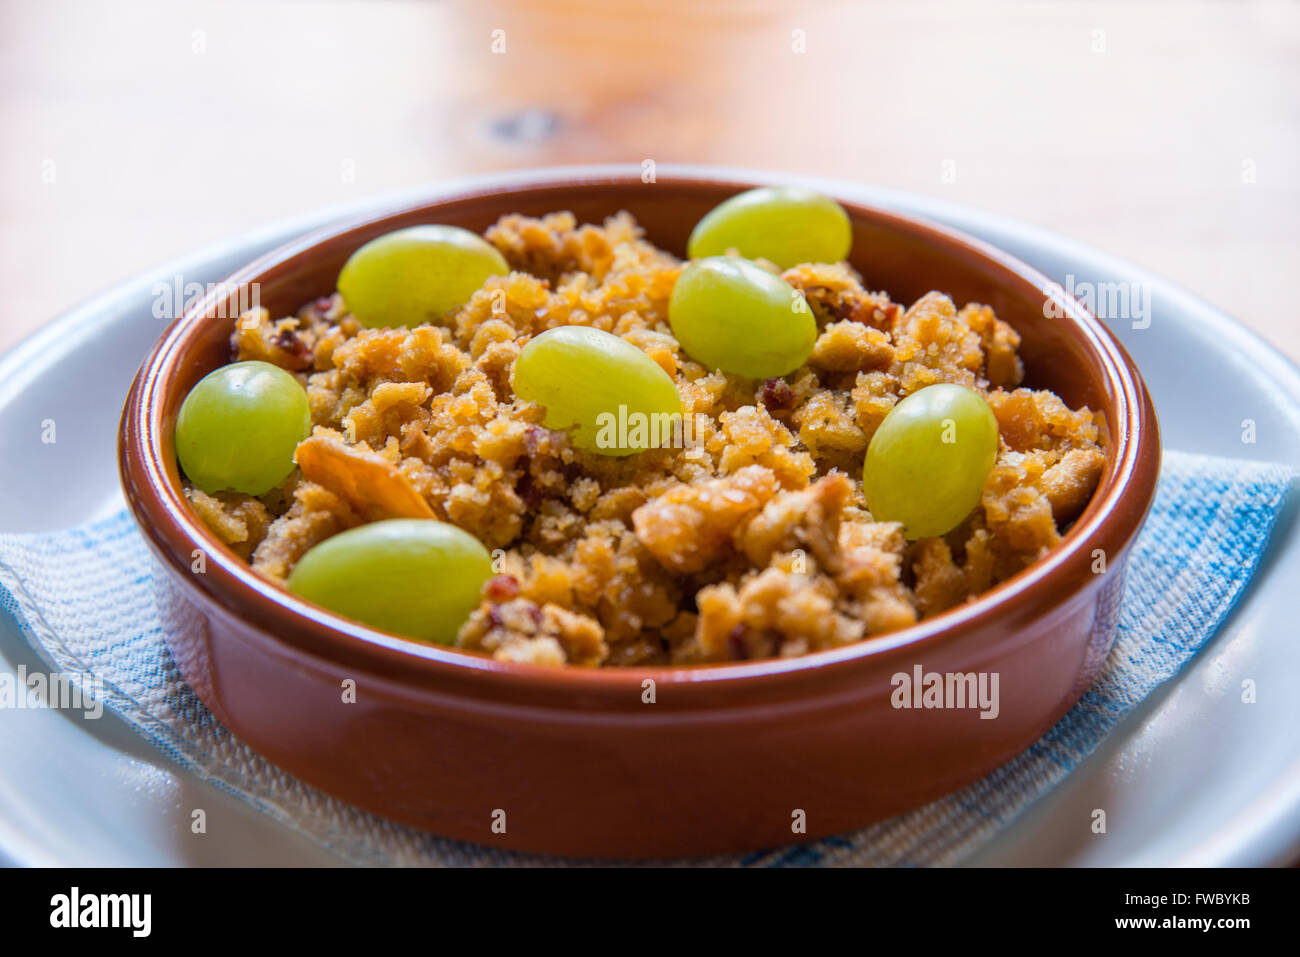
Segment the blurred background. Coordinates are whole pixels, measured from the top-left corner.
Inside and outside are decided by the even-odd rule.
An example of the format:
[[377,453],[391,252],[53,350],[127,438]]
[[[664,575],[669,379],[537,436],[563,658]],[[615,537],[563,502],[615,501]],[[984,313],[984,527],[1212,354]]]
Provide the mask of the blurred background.
[[0,350],[92,294],[170,258],[275,219],[457,175],[563,163],[700,162],[823,174],[925,194],[1015,217],[1093,244],[1163,274],[1219,306],[1300,361],[1300,318],[1293,294],[1300,263],[1300,6],[1288,0],[1049,2],[942,0],[577,0],[477,2],[466,0],[132,0],[0,0]]

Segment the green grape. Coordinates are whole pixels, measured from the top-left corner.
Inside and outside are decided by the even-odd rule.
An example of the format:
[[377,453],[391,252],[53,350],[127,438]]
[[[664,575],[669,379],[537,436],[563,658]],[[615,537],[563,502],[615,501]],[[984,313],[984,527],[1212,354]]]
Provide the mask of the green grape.
[[301,597],[363,624],[422,641],[450,645],[471,611],[478,605],[482,586],[492,574],[492,562],[486,549],[476,538],[456,526],[430,519],[396,519],[376,522],[342,532],[314,546],[299,561],[288,578],[288,588]]
[[863,473],[864,493],[870,513],[878,521],[901,521],[907,539],[943,536],[961,523],[979,503],[984,484],[996,460],[998,445],[998,423],[984,398],[969,388],[953,384],[938,384],[923,388],[901,400],[886,416],[872,438],[866,454]]
[[501,253],[481,237],[465,229],[443,225],[422,225],[391,232],[368,242],[353,253],[340,271],[337,286],[348,309],[361,324],[368,327],[398,327],[440,322],[447,313],[463,305],[489,277],[508,274],[509,268]]
[[847,259],[852,240],[852,232],[847,212],[834,200],[812,191],[790,187],[763,187],[740,193],[718,205],[696,224],[688,243],[688,254],[692,259],[722,254],[733,248],[743,257],[767,259],[783,269],[803,263],[836,263]]
[[210,373],[192,388],[180,408],[175,428],[175,449],[181,467],[195,487],[209,494],[226,489],[259,496],[282,482],[294,468],[294,454],[297,444],[308,436],[312,425],[306,392],[293,376],[276,366],[259,360],[233,363]]
[[568,432],[577,447],[606,455],[619,456],[673,443],[683,407],[674,380],[646,353],[618,336],[587,326],[561,326],[532,338],[522,349],[514,367],[514,390],[519,397],[545,407],[545,427]]
[[674,334],[689,357],[710,368],[753,378],[769,378],[787,375],[805,362],[812,351],[817,335],[816,321],[802,293],[749,260],[728,256],[715,256],[691,262],[677,279],[669,304],[669,319]]

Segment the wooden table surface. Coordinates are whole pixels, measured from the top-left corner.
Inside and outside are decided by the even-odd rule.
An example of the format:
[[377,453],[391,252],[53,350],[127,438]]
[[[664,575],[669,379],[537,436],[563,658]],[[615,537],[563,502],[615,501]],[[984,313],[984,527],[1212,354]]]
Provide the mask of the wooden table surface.
[[1176,280],[1257,330],[1294,359],[1300,359],[1300,322],[1292,298],[1300,257],[1300,6],[1290,2],[973,2],[934,0],[760,2],[756,0],[558,0],[554,2],[237,2],[0,0],[0,350],[91,294],[174,256],[274,219],[459,174],[573,162],[703,162],[824,174],[935,196],[1016,217],[1091,243]]

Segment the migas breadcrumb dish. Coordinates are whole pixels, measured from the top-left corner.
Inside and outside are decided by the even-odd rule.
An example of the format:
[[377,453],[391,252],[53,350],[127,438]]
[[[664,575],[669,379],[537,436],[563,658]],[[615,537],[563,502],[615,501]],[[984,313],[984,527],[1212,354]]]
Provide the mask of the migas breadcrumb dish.
[[[843,261],[805,264],[798,250],[764,248],[758,223],[758,279],[787,287],[810,329],[808,349],[785,374],[754,378],[695,361],[676,338],[673,292],[685,271],[680,260],[653,246],[626,212],[593,226],[560,211],[540,218],[504,215],[484,236],[504,267],[460,279],[466,300],[439,302],[431,321],[420,298],[411,317],[391,291],[374,306],[368,329],[338,293],[308,302],[293,316],[275,317],[261,308],[238,317],[230,358],[274,365],[304,387],[312,432],[291,448],[295,469],[258,495],[187,485],[186,494],[207,525],[261,574],[283,584],[314,545],[377,520],[424,519],[453,524],[493,553],[491,567],[472,549],[449,560],[455,568],[384,566],[369,589],[466,589],[451,579],[466,566],[481,568],[470,611],[438,608],[424,614],[465,616],[442,639],[507,661],[594,666],[703,663],[804,654],[896,630],[977,596],[1047,553],[1089,500],[1105,462],[1105,420],[1087,407],[1072,410],[1048,389],[1024,389],[1019,335],[982,303],[955,303],[939,289],[905,305],[876,290],[888,277],[864,277]],[[901,521],[873,519],[861,478],[868,445],[900,400],[939,384],[957,384],[982,398],[996,419],[996,455],[955,527],[909,541]],[[627,455],[627,404],[620,373],[579,352],[561,387],[583,397],[607,384],[607,425],[623,410],[624,442],[613,456],[571,429],[547,428],[549,408],[516,393],[521,354],[547,332],[575,327],[618,336],[660,371],[686,432]],[[425,269],[419,246],[382,277],[397,284]],[[945,421],[958,448],[957,422],[935,415],[927,426],[940,443]],[[367,575],[368,552],[338,574],[345,579]],[[341,586],[337,575],[317,599],[328,607]],[[796,307],[777,319],[784,327],[802,321]],[[230,437],[240,451],[254,445],[249,433]],[[744,334],[767,337],[760,316]],[[781,271],[763,253],[795,261]],[[937,497],[921,480],[909,494]],[[401,631],[426,637],[419,621]],[[264,429],[264,412],[247,429]]]
[[[1154,493],[1160,450],[1152,406],[1134,365],[1108,331],[1076,303],[1048,303],[1046,276],[954,231],[858,203],[726,204],[754,184],[675,176],[651,185],[606,173],[550,175],[448,191],[440,199],[315,232],[244,267],[168,329],[137,374],[122,417],[121,464],[125,494],[156,557],[163,633],[184,679],[231,733],[301,780],[375,814],[454,838],[529,851],[610,858],[694,855],[780,845],[846,831],[921,804],[986,774],[1040,737],[1093,680],[1113,641],[1127,555]],[[896,675],[923,672],[998,675],[998,710],[894,708]],[[646,436],[634,424],[677,415],[684,429]],[[256,287],[266,311],[230,309],[243,288]],[[804,231],[762,229],[788,215],[807,217]],[[382,268],[413,249],[423,268]],[[626,404],[602,438],[596,416]],[[507,812],[509,828],[492,830],[493,808]]]
[[[909,302],[892,302],[867,253],[848,265],[848,219],[832,201],[796,190],[757,190],[723,204],[698,225],[687,262],[653,245],[625,211],[590,224],[567,212],[501,216],[481,237],[446,227],[415,227],[371,241],[344,265],[337,292],[314,299],[287,317],[256,308],[238,318],[230,358],[274,383],[229,394],[263,396],[229,439],[229,459],[274,438],[277,402],[293,408],[268,489],[249,484],[228,461],[203,476],[205,448],[221,437],[221,420],[203,432],[183,406],[177,436],[187,498],[207,526],[261,575],[346,615],[395,632],[515,662],[589,666],[687,665],[803,655],[901,629],[975,598],[1049,553],[1094,494],[1106,460],[1107,422],[1098,410],[1070,407],[1050,389],[1024,387],[1019,334],[983,303],[954,301],[940,288]],[[675,428],[628,438],[628,404],[637,415]],[[938,502],[952,515],[923,528]],[[591,422],[604,413],[604,442]],[[922,430],[929,445],[906,444]],[[905,469],[914,448],[920,471]]]

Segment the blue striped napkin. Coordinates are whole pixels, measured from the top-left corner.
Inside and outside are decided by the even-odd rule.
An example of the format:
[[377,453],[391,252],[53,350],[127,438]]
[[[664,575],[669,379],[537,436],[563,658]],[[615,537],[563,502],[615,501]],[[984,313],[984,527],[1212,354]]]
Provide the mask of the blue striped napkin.
[[[1281,466],[1166,452],[1155,504],[1132,554],[1115,645],[1100,675],[1073,710],[1025,752],[980,781],[917,810],[855,832],[788,849],[706,859],[692,863],[725,866],[949,865],[972,853],[1063,778],[1150,692],[1177,672],[1214,633],[1250,581],[1296,473]],[[52,667],[71,675],[91,675],[90,687],[102,688],[104,703],[173,760],[222,789],[236,795],[350,862],[364,864],[536,865],[556,860],[455,842],[390,823],[324,795],[275,767],[230,735],[183,682],[164,643],[154,601],[152,559],[128,512],[91,525],[55,533],[0,536],[0,605]]]

